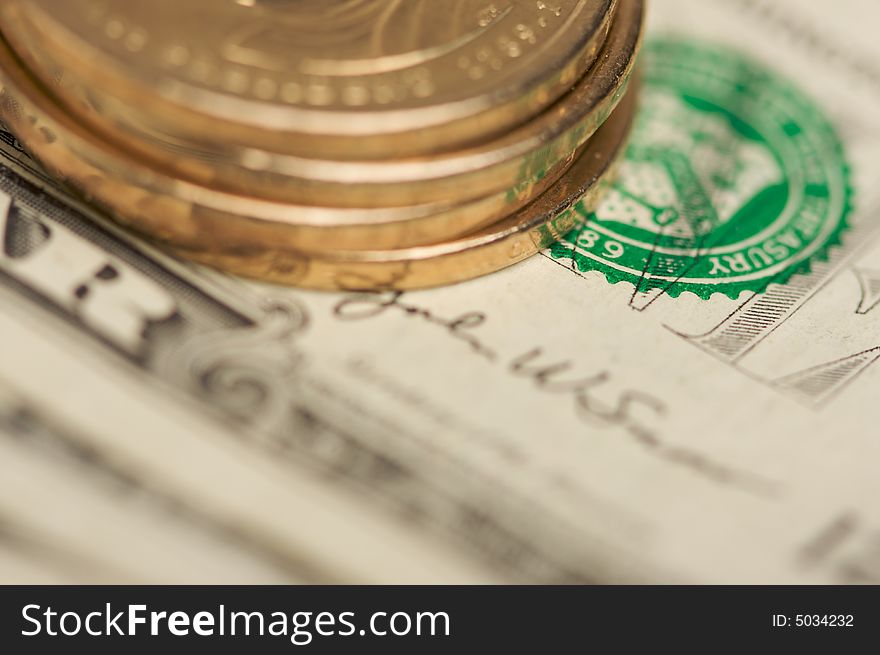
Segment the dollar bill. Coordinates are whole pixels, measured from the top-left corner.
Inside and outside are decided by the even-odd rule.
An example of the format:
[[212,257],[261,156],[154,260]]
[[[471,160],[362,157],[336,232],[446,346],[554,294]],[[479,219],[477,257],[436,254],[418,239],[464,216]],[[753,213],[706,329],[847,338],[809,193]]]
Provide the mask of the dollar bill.
[[[6,581],[547,582],[877,582],[880,578],[880,485],[876,473],[880,339],[880,200],[874,182],[880,171],[880,59],[867,0],[844,0],[832,8],[783,0],[657,0],[652,7],[643,118],[615,189],[585,229],[522,265],[472,283],[419,293],[322,294],[247,282],[174,260],[116,226],[50,180],[7,132],[0,147],[0,442],[5,469],[0,488],[0,575]],[[724,226],[772,211],[765,230],[745,240]],[[767,121],[786,116],[779,139],[762,131]],[[699,74],[706,97],[692,92]]]

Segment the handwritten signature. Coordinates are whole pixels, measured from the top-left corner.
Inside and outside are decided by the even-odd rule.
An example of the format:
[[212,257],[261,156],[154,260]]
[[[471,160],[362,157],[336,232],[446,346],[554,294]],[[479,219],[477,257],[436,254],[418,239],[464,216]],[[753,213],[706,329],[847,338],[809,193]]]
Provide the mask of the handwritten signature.
[[[333,315],[340,321],[353,322],[373,319],[392,313],[414,318],[443,329],[450,337],[466,344],[472,353],[492,363],[504,365],[509,375],[529,381],[543,393],[570,397],[580,419],[595,425],[621,428],[639,445],[665,460],[690,469],[719,483],[735,485],[760,495],[773,495],[776,485],[760,476],[728,467],[690,449],[665,442],[654,426],[668,414],[668,406],[654,394],[636,389],[623,389],[613,404],[598,398],[596,393],[614,381],[613,373],[603,368],[585,376],[573,375],[576,365],[573,360],[554,361],[546,359],[544,348],[536,347],[509,359],[505,358],[478,334],[478,330],[488,322],[488,316],[481,312],[469,312],[450,318],[439,316],[427,307],[411,303],[401,291],[358,293],[345,297],[334,306]],[[653,425],[638,417],[646,412],[654,417]]]

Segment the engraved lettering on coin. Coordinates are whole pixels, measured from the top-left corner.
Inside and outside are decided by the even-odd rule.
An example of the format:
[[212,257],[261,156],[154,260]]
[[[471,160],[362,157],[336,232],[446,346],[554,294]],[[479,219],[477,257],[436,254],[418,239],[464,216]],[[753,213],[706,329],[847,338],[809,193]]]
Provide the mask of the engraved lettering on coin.
[[[334,3],[323,0],[234,0],[235,4],[253,9],[254,19],[232,33],[224,49],[224,55],[229,61],[276,71],[296,70],[303,74],[345,77],[355,75],[367,75],[402,70],[430,62],[457,50],[478,38],[510,14],[512,9],[508,2],[498,2],[487,5],[482,1],[458,0],[448,9],[454,20],[439,24],[425,19],[431,0],[348,0]],[[314,57],[315,52],[325,53]]]

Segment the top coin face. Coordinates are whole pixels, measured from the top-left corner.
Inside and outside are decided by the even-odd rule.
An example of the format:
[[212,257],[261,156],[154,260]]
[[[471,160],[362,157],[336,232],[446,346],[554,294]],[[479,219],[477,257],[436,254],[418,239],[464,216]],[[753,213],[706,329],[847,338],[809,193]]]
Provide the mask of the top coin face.
[[[447,149],[502,131],[533,116],[562,95],[591,64],[603,41],[618,0],[185,0],[150,0],[3,0],[4,35],[31,65],[50,63],[93,95],[107,94],[127,101],[136,113],[142,102],[198,135],[216,134],[217,126],[205,117],[270,134],[276,147],[287,150],[358,152],[356,156],[418,154]],[[38,75],[57,77],[59,70],[37,70]],[[302,139],[279,140],[278,132]],[[371,143],[385,151],[370,154]],[[353,144],[352,136],[368,139]]]

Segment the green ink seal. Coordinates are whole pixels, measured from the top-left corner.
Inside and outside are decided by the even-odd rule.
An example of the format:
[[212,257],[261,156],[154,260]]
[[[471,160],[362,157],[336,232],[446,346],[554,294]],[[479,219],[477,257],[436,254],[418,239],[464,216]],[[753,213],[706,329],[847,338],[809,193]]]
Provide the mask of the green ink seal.
[[687,290],[707,299],[717,291],[735,299],[742,291],[762,292],[770,282],[783,283],[794,273],[809,271],[811,260],[827,257],[828,247],[839,243],[852,204],[848,170],[839,136],[818,107],[789,82],[733,50],[669,38],[648,44],[642,57],[643,89],[640,111],[626,155],[613,188],[584,225],[550,248],[553,258],[572,260],[580,271],[602,271],[610,282],[629,281],[639,293],[666,293],[675,298]]

